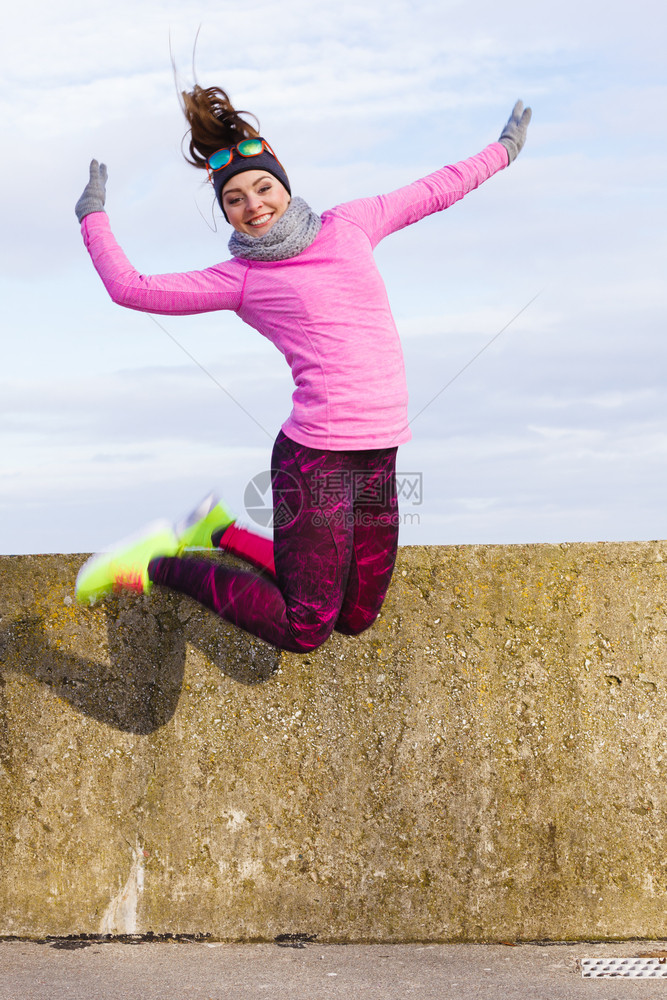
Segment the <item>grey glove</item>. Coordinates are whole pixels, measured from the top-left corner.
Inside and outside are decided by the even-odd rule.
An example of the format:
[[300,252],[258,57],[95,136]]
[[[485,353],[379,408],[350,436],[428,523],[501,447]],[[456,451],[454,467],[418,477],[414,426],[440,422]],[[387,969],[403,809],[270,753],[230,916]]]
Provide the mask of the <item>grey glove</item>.
[[85,216],[92,213],[103,211],[105,202],[105,188],[107,177],[107,168],[105,164],[99,164],[97,160],[93,159],[90,165],[90,178],[84,190],[75,207],[75,212],[80,223]]
[[510,164],[515,159],[525,143],[527,130],[532,114],[531,108],[523,109],[523,104],[520,99],[515,105],[511,115],[504,128],[498,141],[507,148]]

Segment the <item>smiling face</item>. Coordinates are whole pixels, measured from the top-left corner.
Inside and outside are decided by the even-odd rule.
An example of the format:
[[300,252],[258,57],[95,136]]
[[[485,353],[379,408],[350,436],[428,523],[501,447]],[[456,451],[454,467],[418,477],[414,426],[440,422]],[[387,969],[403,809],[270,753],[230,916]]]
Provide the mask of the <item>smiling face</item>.
[[222,190],[222,204],[228,220],[236,231],[254,236],[263,236],[285,212],[290,202],[290,195],[280,181],[272,175],[262,170],[248,170],[233,176]]

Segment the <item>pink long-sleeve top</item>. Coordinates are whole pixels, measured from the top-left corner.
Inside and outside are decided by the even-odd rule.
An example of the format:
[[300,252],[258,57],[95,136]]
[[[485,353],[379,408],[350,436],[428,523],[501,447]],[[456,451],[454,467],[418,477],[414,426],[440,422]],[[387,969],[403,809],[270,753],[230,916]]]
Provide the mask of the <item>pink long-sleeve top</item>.
[[444,210],[508,164],[508,155],[503,145],[494,142],[474,157],[444,168],[390,194],[356,200],[324,212],[322,227],[313,243],[294,258],[275,262],[259,262],[235,258],[198,271],[148,276],[136,272],[113,236],[106,212],[91,213],[82,221],[82,234],[93,263],[114,303],[155,314],[182,315],[229,309],[275,344],[289,363],[295,385],[292,412],[283,425],[283,432],[295,442],[322,450],[359,450],[392,447],[409,441],[406,380],[401,346],[384,285],[374,261],[373,249],[384,237],[435,212]]

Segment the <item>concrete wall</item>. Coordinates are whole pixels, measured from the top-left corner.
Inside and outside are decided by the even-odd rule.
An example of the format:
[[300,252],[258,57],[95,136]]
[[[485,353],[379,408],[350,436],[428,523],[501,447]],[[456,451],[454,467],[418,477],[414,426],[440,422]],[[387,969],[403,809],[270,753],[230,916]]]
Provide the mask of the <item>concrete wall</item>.
[[209,934],[218,939],[271,939],[283,933],[317,934],[320,940],[355,941],[567,939],[667,935],[667,750],[665,739],[667,676],[667,543],[402,549],[390,595],[377,625],[360,638],[335,637],[312,656],[283,655],[224,624],[186,599],[164,592],[81,610],[71,600],[80,556],[5,557],[0,559],[0,935],[160,933]]

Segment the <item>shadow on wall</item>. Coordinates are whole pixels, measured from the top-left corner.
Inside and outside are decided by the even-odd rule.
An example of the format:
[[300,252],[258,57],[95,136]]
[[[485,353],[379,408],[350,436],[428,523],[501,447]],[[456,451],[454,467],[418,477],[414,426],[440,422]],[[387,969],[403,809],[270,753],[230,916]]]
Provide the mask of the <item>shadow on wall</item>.
[[[73,600],[75,575],[83,557],[3,557],[0,598],[0,677],[9,672],[22,673],[46,685],[77,710],[116,729],[146,735],[165,725],[174,714],[181,693],[188,645],[196,649],[219,670],[238,683],[252,685],[265,682],[279,666],[279,651],[230,626],[186,597],[155,589],[150,596],[109,598],[92,609],[78,607]],[[74,572],[49,581],[49,587],[40,586],[38,558],[43,565],[54,560],[74,565]],[[8,562],[22,585],[6,587]]]

